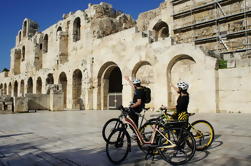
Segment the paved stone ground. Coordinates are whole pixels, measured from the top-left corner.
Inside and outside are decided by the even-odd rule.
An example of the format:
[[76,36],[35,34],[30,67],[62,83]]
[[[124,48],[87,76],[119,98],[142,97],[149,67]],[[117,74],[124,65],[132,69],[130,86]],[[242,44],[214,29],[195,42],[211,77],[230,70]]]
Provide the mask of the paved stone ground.
[[[118,115],[119,111],[77,111],[55,112],[47,112],[43,112],[16,114],[4,114],[0,115],[0,166],[28,166],[32,165],[37,166],[108,166],[112,165],[107,158],[105,151],[105,143],[102,138],[101,131],[103,124],[109,119]],[[197,114],[191,118],[191,121],[198,119],[204,119],[210,121],[213,125],[215,129],[216,138],[211,148],[203,152],[196,152],[195,157],[186,165],[210,165],[214,166],[223,165],[233,166],[240,165],[251,165],[251,114]],[[155,166],[170,165],[161,160],[144,160],[144,154],[135,146],[129,154],[127,158],[121,165],[132,166]]]

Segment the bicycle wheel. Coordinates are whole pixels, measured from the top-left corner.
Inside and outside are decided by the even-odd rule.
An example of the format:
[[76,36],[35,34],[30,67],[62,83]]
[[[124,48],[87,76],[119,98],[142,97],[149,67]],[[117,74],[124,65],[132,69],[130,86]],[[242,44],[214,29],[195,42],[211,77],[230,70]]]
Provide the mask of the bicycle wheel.
[[167,147],[166,140],[164,137],[160,138],[158,144],[158,149],[161,156],[164,160],[174,165],[178,165],[187,163],[190,159],[191,160],[195,153],[196,148],[196,144],[195,140],[192,135],[189,131],[183,128],[172,128],[167,130],[169,136],[169,140],[177,146],[173,147]]
[[194,122],[193,122],[190,127],[190,131],[195,139],[196,143],[196,150],[201,151],[207,149],[212,143],[214,139],[214,130],[211,124],[208,122],[204,120],[198,120]]
[[115,164],[119,164],[121,162],[126,158],[131,147],[131,142],[130,137],[127,131],[123,128],[118,128],[114,130],[111,133],[108,138],[108,142],[106,144],[106,153],[110,161]]
[[113,132],[112,131],[118,128],[122,128],[124,124],[123,123],[120,119],[117,118],[113,118],[113,119],[108,120],[103,127],[102,132],[103,139],[107,142],[108,140],[109,135]]

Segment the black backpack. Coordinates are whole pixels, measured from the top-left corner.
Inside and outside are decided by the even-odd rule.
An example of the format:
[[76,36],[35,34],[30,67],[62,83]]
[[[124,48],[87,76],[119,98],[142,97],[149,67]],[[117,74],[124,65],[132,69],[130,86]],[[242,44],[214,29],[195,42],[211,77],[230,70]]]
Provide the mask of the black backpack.
[[147,87],[143,87],[145,86],[141,87],[143,88],[144,94],[144,103],[150,103],[151,101],[151,89]]

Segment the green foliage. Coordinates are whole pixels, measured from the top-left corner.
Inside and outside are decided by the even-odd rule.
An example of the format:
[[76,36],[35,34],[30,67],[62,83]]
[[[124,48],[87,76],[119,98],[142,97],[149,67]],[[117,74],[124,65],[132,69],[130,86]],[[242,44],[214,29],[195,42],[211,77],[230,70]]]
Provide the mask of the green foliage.
[[4,72],[8,72],[10,71],[6,68],[5,68],[1,71]]
[[219,68],[219,69],[223,69],[227,68],[227,61],[225,60],[218,60]]

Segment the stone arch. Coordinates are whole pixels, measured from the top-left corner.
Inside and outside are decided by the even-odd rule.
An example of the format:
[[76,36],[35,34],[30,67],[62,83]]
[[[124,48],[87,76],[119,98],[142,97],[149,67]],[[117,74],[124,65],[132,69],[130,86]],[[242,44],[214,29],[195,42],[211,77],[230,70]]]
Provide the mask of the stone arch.
[[59,76],[59,81],[58,79],[59,84],[63,85],[62,86],[62,89],[64,93],[64,108],[67,108],[67,77],[65,72],[62,72]]
[[23,37],[26,37],[27,35],[27,23],[28,25],[27,20],[25,20],[23,24]]
[[25,50],[25,46],[23,46],[22,49],[21,53],[22,51],[22,61],[26,60],[25,59],[26,51]]
[[103,64],[98,73],[98,92],[97,96],[98,96],[97,104],[97,108],[100,109],[115,109],[122,104],[122,88],[123,90],[122,81],[122,74],[120,69],[116,63],[112,62],[108,62],[104,64]]
[[59,33],[62,32],[62,27],[60,25],[57,29],[56,33],[56,37],[58,40]]
[[29,77],[29,78],[27,82],[27,93],[31,93],[32,95],[33,91],[33,81],[32,77]]
[[81,30],[81,21],[80,17],[78,17],[74,20],[73,25],[73,41],[75,42],[80,40]]
[[61,31],[62,31],[62,27],[60,25],[57,29],[57,33]]
[[141,80],[142,84],[148,85],[149,84],[153,81],[153,74],[154,76],[152,66],[149,62],[145,61],[141,61],[137,63],[134,67],[132,71],[132,78],[134,79],[136,78]]
[[[136,78],[141,80],[141,85],[144,86],[148,87],[153,90],[154,82],[154,71],[152,65],[147,61],[141,61],[137,63],[134,67],[132,71],[132,79],[134,79]],[[151,104],[154,100],[154,95],[151,95]]]
[[16,80],[14,83],[14,97],[17,97],[18,95],[18,82]]
[[[182,81],[189,83],[189,85],[194,84],[195,84],[196,80],[197,80],[196,75],[196,62],[191,56],[183,54],[184,55],[178,55],[173,58],[169,63],[167,69],[167,73],[168,97],[168,104],[172,106],[174,106],[176,105],[176,101],[178,96],[177,91],[176,93],[174,89],[172,89],[170,84],[171,82],[176,85],[177,82]],[[190,89],[187,91],[192,92],[193,96],[196,92],[194,90],[196,89]]]
[[46,81],[46,85],[50,84],[54,84],[54,78],[52,73],[49,73],[47,76]]
[[8,88],[8,95],[11,96],[12,96],[12,85],[10,81]]
[[36,94],[42,94],[42,81],[41,77],[39,77],[37,78],[36,87]]
[[4,95],[7,95],[7,84],[5,82],[4,87]]
[[169,35],[169,27],[167,23],[163,21],[160,20],[154,25],[153,29],[155,33],[155,37],[157,41],[160,37],[161,38],[163,39],[169,37],[170,33]]
[[72,105],[73,103],[72,108],[75,109],[82,109],[83,105],[83,99],[81,98],[82,92],[82,74],[81,70],[77,69],[73,72],[72,81]]
[[48,40],[48,34],[45,34],[43,41],[43,53],[47,53],[48,51],[48,42],[49,38]]
[[24,96],[24,80],[21,80],[20,85],[20,96]]

